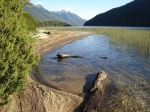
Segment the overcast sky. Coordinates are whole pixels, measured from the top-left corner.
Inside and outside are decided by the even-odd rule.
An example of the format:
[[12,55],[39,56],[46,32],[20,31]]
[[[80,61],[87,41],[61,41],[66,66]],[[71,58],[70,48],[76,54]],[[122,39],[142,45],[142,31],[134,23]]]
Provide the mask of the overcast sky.
[[39,4],[40,4],[45,8],[50,11],[59,11],[64,10],[72,12],[76,14],[84,19],[88,20],[92,18],[98,14],[101,13],[105,12],[113,8],[121,6],[126,4],[134,0],[31,0],[32,3],[36,5]]

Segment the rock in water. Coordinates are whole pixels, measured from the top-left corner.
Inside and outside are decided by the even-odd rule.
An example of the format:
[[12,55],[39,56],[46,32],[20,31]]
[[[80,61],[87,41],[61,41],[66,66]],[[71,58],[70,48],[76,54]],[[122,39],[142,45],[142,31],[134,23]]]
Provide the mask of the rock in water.
[[103,97],[106,84],[107,80],[107,74],[103,71],[99,71],[101,72],[98,72],[96,79],[93,86],[91,90],[91,94],[90,98],[85,107],[83,112],[100,112],[101,110],[101,105],[103,101]]

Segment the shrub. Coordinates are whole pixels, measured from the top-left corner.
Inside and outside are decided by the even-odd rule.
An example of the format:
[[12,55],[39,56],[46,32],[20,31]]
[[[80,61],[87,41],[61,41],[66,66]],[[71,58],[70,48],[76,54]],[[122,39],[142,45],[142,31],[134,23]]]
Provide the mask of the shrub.
[[0,3],[0,105],[2,105],[9,102],[9,97],[16,92],[17,92],[24,87],[26,82],[27,82],[27,76],[31,69],[33,65],[37,63],[38,58],[34,55],[32,51],[33,47],[34,39],[28,36],[29,32],[27,24],[25,22],[24,13],[25,13],[22,8],[23,4],[21,0],[1,0]]

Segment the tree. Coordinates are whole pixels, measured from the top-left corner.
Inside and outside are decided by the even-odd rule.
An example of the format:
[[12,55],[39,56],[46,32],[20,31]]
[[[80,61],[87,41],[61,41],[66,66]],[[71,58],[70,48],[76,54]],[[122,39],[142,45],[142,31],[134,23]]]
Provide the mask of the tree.
[[26,82],[27,82],[27,76],[33,66],[37,63],[38,59],[38,57],[33,54],[32,49],[33,51],[33,47],[34,39],[30,37],[29,36],[29,32],[27,24],[25,22],[24,13],[25,13],[22,8],[24,3],[20,0],[0,0],[0,106],[9,102],[9,97],[16,92],[17,92],[24,87]]
[[27,24],[28,28],[26,28],[30,31],[35,31],[37,27],[37,23],[32,16],[28,13],[24,13],[24,15],[23,15],[25,19],[25,23]]
[[21,2],[25,5],[34,5],[29,1],[31,0],[21,0]]

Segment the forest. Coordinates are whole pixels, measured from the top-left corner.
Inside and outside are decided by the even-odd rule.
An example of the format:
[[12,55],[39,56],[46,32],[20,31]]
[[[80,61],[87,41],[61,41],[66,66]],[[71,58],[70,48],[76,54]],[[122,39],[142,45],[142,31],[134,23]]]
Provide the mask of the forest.
[[115,8],[103,13],[99,14],[93,18],[86,22],[85,22],[84,26],[122,26],[139,27],[149,27],[150,25],[150,4],[150,0],[135,0],[131,2],[120,7]]
[[43,27],[56,26],[71,26],[71,25],[65,22],[57,21],[38,21],[37,24],[38,27]]

